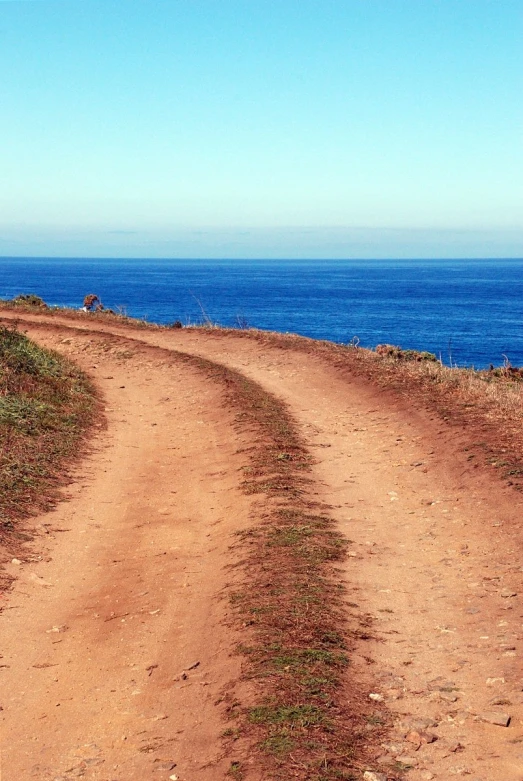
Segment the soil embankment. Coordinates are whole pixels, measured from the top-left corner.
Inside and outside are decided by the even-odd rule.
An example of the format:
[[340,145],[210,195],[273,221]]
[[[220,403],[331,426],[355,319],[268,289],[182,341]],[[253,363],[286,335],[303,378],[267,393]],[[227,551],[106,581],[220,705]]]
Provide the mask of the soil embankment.
[[[252,510],[252,499],[240,490],[246,441],[215,382],[189,366],[173,368],[156,348],[181,350],[233,367],[286,402],[314,459],[312,492],[327,506],[351,544],[341,574],[347,586],[348,608],[360,629],[353,638],[349,679],[368,699],[366,731],[374,748],[368,767],[391,778],[405,768],[414,781],[465,776],[482,781],[521,781],[523,758],[522,638],[521,495],[471,463],[463,449],[468,432],[457,433],[429,413],[341,373],[316,356],[228,335],[213,336],[195,331],[130,331],[114,325],[71,322],[24,317],[31,335],[69,354],[94,376],[106,398],[108,427],[68,492],[72,495],[50,515],[35,520],[49,531],[32,548],[43,546],[42,560],[8,565],[19,577],[2,614],[3,779],[85,778],[111,780],[179,777],[180,781],[224,778],[232,760],[221,756],[228,686],[238,678],[240,661],[233,651],[239,638],[226,621],[227,604],[221,597],[237,554],[229,548]],[[247,779],[260,773],[242,756]],[[386,738],[375,738],[385,724],[391,725]],[[137,340],[134,348],[118,338]],[[71,334],[66,325],[86,330]]]

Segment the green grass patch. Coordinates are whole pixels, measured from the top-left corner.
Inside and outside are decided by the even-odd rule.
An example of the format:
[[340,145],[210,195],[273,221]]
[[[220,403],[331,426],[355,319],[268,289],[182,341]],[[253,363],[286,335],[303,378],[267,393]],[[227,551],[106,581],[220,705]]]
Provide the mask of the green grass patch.
[[271,735],[260,744],[263,751],[280,758],[282,758],[295,748],[296,743],[289,735],[281,733],[279,734]]
[[323,725],[326,723],[326,717],[324,712],[320,708],[307,704],[302,705],[286,706],[279,706],[275,707],[267,706],[259,706],[249,710],[249,722],[256,724],[272,724],[285,725],[289,727],[307,727]]
[[236,781],[241,781],[244,777],[244,773],[240,762],[232,761],[226,775],[235,780]]
[[342,653],[338,653],[323,649],[306,648],[304,649],[297,649],[284,655],[271,657],[271,664],[275,667],[281,669],[298,669],[304,667],[318,664],[330,667],[345,667],[349,662],[347,654]]
[[77,455],[80,442],[93,422],[97,411],[97,397],[91,383],[78,368],[58,354],[40,347],[14,328],[0,327],[0,532],[3,536],[16,530],[18,521],[40,510],[49,508],[57,498],[57,488],[66,470],[66,462]]

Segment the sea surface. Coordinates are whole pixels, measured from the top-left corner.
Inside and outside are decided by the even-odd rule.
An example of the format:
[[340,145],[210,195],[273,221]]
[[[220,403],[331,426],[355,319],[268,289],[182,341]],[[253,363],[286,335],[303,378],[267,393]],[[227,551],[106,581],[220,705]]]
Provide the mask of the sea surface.
[[11,298],[21,293],[35,293],[52,305],[80,308],[85,294],[96,293],[107,308],[163,325],[179,320],[185,325],[211,321],[225,326],[248,327],[293,333],[347,344],[356,337],[361,346],[373,347],[383,342],[406,348],[433,352],[447,364],[480,368],[504,363],[505,357],[514,365],[523,365],[523,259],[497,260],[434,260],[382,261],[200,260],[0,258],[0,298]]

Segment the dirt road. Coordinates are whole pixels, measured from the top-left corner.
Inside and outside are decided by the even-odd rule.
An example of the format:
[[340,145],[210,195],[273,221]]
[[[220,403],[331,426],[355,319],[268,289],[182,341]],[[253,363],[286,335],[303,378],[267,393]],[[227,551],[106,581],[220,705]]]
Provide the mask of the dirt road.
[[[236,554],[230,545],[250,514],[252,499],[241,491],[242,450],[247,443],[215,382],[192,367],[171,365],[168,350],[177,349],[234,367],[286,402],[314,458],[313,493],[330,507],[340,529],[351,541],[341,575],[348,585],[349,610],[369,627],[352,652],[351,675],[368,697],[368,736],[374,751],[368,769],[392,778],[404,768],[413,781],[466,776],[477,781],[523,781],[523,676],[520,655],[523,632],[521,496],[473,464],[464,450],[467,432],[459,434],[434,417],[337,370],[312,353],[286,350],[232,335],[211,336],[195,331],[132,331],[88,321],[49,327],[46,320],[27,316],[25,326],[31,336],[72,356],[97,380],[106,400],[107,429],[93,436],[94,451],[82,465],[65,501],[52,513],[33,520],[42,532],[23,562],[7,565],[18,578],[0,617],[3,641],[1,661],[3,722],[2,781],[83,778],[110,781],[178,778],[182,781],[225,778],[232,757],[224,757],[220,734],[225,728],[227,695],[240,675],[240,661],[234,650],[239,638],[227,620],[228,605],[223,595]],[[256,765],[246,760],[246,779],[264,777]],[[381,722],[392,724],[385,739],[373,737]]]

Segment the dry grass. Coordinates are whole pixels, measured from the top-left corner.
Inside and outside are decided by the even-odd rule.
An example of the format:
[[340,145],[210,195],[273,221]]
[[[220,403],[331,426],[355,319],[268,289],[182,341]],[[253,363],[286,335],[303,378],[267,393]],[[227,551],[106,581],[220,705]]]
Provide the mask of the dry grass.
[[0,327],[0,541],[7,544],[25,535],[19,521],[51,506],[57,499],[59,486],[64,480],[68,462],[75,457],[81,441],[95,417],[97,410],[96,393],[87,378],[72,364],[57,354],[41,348],[15,329]]
[[[390,345],[382,345],[373,350],[293,335],[244,328],[232,329],[213,324],[206,324],[183,329],[203,331],[212,338],[231,337],[246,338],[281,349],[288,349],[315,354],[340,368],[365,377],[380,385],[417,396],[420,401],[431,404],[446,396],[450,402],[455,401],[459,407],[469,404],[480,409],[484,404],[484,419],[499,424],[509,424],[515,418],[519,421],[523,416],[523,372],[506,367],[490,371],[446,367],[429,354],[406,350]],[[49,307],[36,296],[21,296],[11,301],[0,300],[0,309],[43,315],[50,318],[66,315],[68,319],[77,320],[85,324],[92,320],[126,327],[130,330],[139,329],[166,330],[173,326],[163,326],[109,311],[86,313],[79,310]]]
[[[518,490],[523,490],[523,380],[521,373],[508,367],[487,371],[446,367],[426,354],[410,351],[409,359],[405,359],[405,351],[377,351],[310,339],[304,337],[252,330],[243,331],[205,328],[209,338],[233,337],[254,339],[260,343],[281,350],[303,351],[333,366],[349,380],[363,380],[392,393],[409,408],[419,407],[439,416],[449,428],[459,430],[461,439],[467,440],[466,449],[478,452],[478,462],[498,468],[501,477]],[[424,355],[429,356],[428,360],[418,358]]]
[[156,329],[166,327],[150,323],[144,320],[129,317],[125,314],[108,309],[89,312],[85,312],[81,309],[75,309],[64,307],[51,307],[36,295],[22,295],[10,300],[0,299],[0,310],[19,312],[21,316],[29,314],[35,314],[51,319],[65,316],[69,319],[80,321],[85,324],[91,321],[128,325],[134,329],[151,328]]
[[[363,628],[350,626],[346,612],[346,597],[336,565],[344,557],[348,541],[335,529],[335,523],[325,509],[311,501],[310,457],[284,404],[241,373],[204,359],[172,351],[177,359],[196,367],[224,386],[227,406],[236,410],[237,426],[248,433],[253,446],[243,452],[248,458],[243,485],[245,492],[261,496],[250,527],[238,535],[236,547],[240,555],[240,585],[229,595],[236,621],[247,639],[238,650],[244,657],[244,677],[254,683],[259,701],[247,709],[236,702],[231,705],[230,713],[236,727],[227,732],[233,739],[247,735],[255,744],[271,778],[328,781],[357,778],[365,752],[363,742],[365,719],[363,714],[369,707],[352,683],[354,698],[348,702],[345,687],[352,634]],[[231,777],[243,778],[241,761],[231,764]]]
[[356,351],[355,355],[350,356],[349,363],[352,372],[364,377],[380,387],[392,390],[409,404],[415,404],[436,413],[449,427],[459,429],[460,437],[467,441],[466,450],[476,450],[483,463],[499,468],[501,477],[518,490],[523,489],[523,426],[523,383],[520,377],[497,371],[476,371],[468,369],[450,368],[429,361],[415,362],[404,362],[397,359],[383,358],[370,351]]

